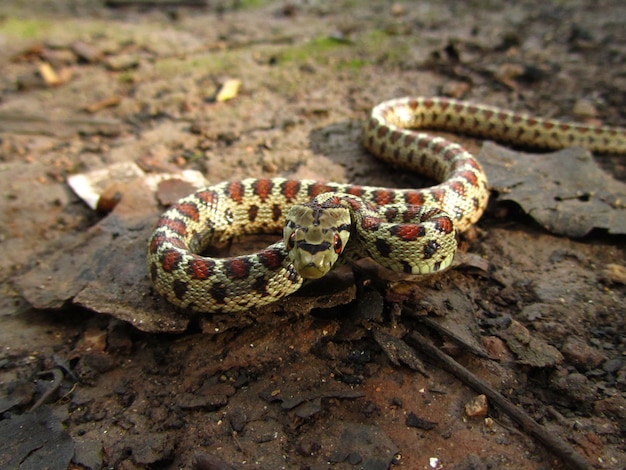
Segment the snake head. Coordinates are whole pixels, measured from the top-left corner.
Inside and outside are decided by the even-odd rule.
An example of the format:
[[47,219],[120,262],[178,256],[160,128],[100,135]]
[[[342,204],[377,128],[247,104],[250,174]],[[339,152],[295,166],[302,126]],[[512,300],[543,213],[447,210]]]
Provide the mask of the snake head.
[[322,210],[310,205],[296,205],[291,208],[287,216],[283,234],[286,248],[296,271],[305,279],[318,279],[327,274],[331,269],[344,249],[349,238],[350,216],[347,210],[343,208],[326,208]]

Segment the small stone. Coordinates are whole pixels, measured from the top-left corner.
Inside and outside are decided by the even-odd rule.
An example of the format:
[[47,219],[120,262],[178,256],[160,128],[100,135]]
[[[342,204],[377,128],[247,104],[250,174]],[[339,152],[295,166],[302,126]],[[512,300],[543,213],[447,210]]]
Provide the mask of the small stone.
[[431,430],[437,426],[437,422],[433,422],[420,418],[412,412],[410,412],[405,421],[406,426],[426,430]]
[[362,462],[362,458],[360,454],[357,452],[351,452],[348,456],[348,462],[352,465],[356,465]]
[[609,373],[614,373],[618,371],[624,366],[624,362],[622,359],[616,358],[614,359],[610,359],[603,363],[602,368],[605,371]]
[[585,119],[594,118],[598,116],[598,112],[596,108],[590,100],[584,99],[580,99],[576,101],[573,110],[573,114],[577,117],[581,119]]
[[464,406],[466,416],[474,418],[474,417],[478,417],[482,418],[487,415],[488,408],[488,404],[486,395],[480,394],[465,404],[465,408]]
[[564,342],[560,350],[564,357],[579,370],[590,370],[599,367],[607,358],[598,350],[587,344],[583,341],[573,336],[569,336]]

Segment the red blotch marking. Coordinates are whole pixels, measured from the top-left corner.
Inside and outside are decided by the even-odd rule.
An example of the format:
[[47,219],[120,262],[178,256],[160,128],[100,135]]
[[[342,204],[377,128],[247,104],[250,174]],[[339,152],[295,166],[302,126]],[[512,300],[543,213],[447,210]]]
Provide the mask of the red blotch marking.
[[237,280],[248,279],[250,272],[250,263],[242,258],[234,258],[224,262],[225,273],[228,278],[232,280]]
[[364,191],[362,187],[358,186],[350,186],[346,189],[346,193],[352,195],[359,197],[363,196]]
[[456,175],[454,176],[459,176],[465,179],[473,186],[477,186],[478,184],[478,180],[476,176],[473,172],[469,171],[463,171]]
[[183,256],[177,251],[172,249],[168,249],[162,254],[161,259],[161,263],[163,270],[167,272],[171,272],[177,269],[178,264]]
[[467,113],[473,115],[478,113],[479,111],[479,110],[476,106],[470,105],[468,106],[466,106],[465,109]]
[[192,279],[205,280],[214,275],[214,270],[215,264],[213,261],[197,256],[192,259],[189,263],[187,269],[188,274],[190,275]]
[[542,127],[547,130],[550,130],[554,128],[554,123],[548,122],[544,122]]
[[181,220],[175,219],[171,219],[167,217],[163,217],[158,221],[158,226],[162,226],[166,227],[175,233],[183,237],[187,237],[187,228],[185,223]]
[[297,195],[299,191],[301,186],[299,180],[287,180],[282,184],[281,191],[284,197],[289,201],[293,200]]
[[526,123],[530,126],[535,126],[537,124],[537,120],[535,118],[529,117],[528,119],[527,117]]
[[368,124],[368,128],[370,131],[374,129],[377,125],[378,124],[378,120],[371,118],[373,119],[370,119]]
[[155,236],[151,239],[149,247],[149,251],[151,254],[155,254],[158,250],[161,245],[169,238],[164,235],[160,234]]
[[408,105],[414,112],[416,108],[417,110],[418,104],[417,100],[413,99],[410,99],[408,103]]
[[331,188],[325,184],[321,183],[315,183],[309,187],[308,193],[310,197],[314,197],[320,194],[326,193],[331,191]]
[[271,179],[258,179],[253,184],[253,193],[259,197],[263,201],[267,199],[270,195],[272,190],[273,185]]
[[462,197],[464,197],[466,191],[465,190],[465,185],[458,181],[452,181],[449,183],[449,187],[457,194]]
[[390,128],[386,126],[382,126],[378,129],[377,133],[377,137],[380,138],[382,138],[386,136],[389,132]]
[[403,134],[402,133],[398,131],[394,131],[391,135],[390,137],[390,141],[394,144],[401,138]]
[[433,147],[433,152],[437,154],[441,153],[444,151],[448,144],[444,142],[437,142]]
[[242,183],[238,181],[233,182],[229,183],[226,189],[226,195],[235,201],[239,203],[243,200],[244,194],[245,189]]
[[567,131],[571,129],[571,126],[565,123],[561,123],[560,125],[560,129],[564,131]]
[[[429,109],[433,107],[435,103],[434,102],[432,99],[426,99],[423,101],[423,105],[427,108],[429,108]],[[417,107],[417,102],[416,105]]]
[[404,241],[414,241],[425,235],[425,231],[424,227],[418,224],[402,224],[390,227],[390,233]]
[[477,161],[473,158],[463,158],[455,161],[451,164],[450,171],[455,172],[459,170],[463,170],[468,167],[474,168],[479,171],[482,171],[480,166]]
[[508,118],[508,114],[503,112],[501,112],[497,114],[497,118],[502,121],[506,121]]
[[403,145],[407,147],[412,145],[416,138],[415,134],[411,133],[406,135],[405,136],[403,144]]
[[405,194],[405,200],[408,204],[420,206],[423,205],[425,201],[423,193],[417,192],[409,192]]
[[179,212],[195,222],[199,221],[199,210],[196,204],[191,202],[187,202],[176,205],[176,208]]
[[166,237],[163,233],[155,236],[151,239],[149,249],[151,254],[155,254],[162,245],[168,243],[173,246],[180,249],[187,250],[188,248],[185,243],[181,240],[177,238]]
[[363,229],[370,231],[376,230],[380,227],[381,222],[380,218],[371,216],[364,216],[361,222],[361,225]]
[[264,249],[257,254],[258,260],[268,269],[274,271],[281,267],[284,259],[284,256],[282,252],[274,249]]
[[333,208],[338,207],[341,205],[342,199],[340,196],[334,196],[327,199],[327,200],[323,202],[322,207],[327,208]]
[[448,216],[442,216],[435,219],[431,221],[435,223],[435,225],[437,230],[443,233],[448,234],[454,232],[454,225],[452,221]]
[[351,209],[355,211],[359,211],[362,209],[363,205],[359,200],[349,199],[351,198],[345,198],[344,200],[349,206],[350,204]]
[[373,192],[372,196],[375,204],[380,206],[385,205],[392,203],[395,197],[395,192],[388,190],[381,189]]
[[444,198],[445,200],[445,195],[446,191],[442,189],[435,188],[431,188],[430,192],[432,196],[439,204],[443,204]]
[[196,193],[196,197],[201,200],[208,205],[213,205],[216,199],[216,196],[214,192],[210,190],[204,190]]
[[444,160],[446,161],[450,161],[452,160],[461,153],[461,150],[457,147],[453,147],[446,149],[443,155]]

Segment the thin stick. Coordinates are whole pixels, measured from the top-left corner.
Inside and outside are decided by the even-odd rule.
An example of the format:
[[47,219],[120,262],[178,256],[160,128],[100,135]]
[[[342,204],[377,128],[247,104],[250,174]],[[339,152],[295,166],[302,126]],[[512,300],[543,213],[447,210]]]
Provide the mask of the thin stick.
[[499,407],[510,416],[528,433],[540,441],[573,470],[592,470],[593,468],[578,452],[568,444],[549,432],[535,421],[520,408],[516,406],[506,398],[453,359],[430,343],[423,335],[413,331],[408,337],[411,343],[441,363],[445,368],[459,379],[477,391],[486,395],[491,402]]

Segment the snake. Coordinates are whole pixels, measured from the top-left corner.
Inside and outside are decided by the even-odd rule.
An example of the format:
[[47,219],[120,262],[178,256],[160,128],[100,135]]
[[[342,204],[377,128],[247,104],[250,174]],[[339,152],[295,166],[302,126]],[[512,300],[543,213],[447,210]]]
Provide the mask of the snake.
[[[431,187],[402,189],[278,177],[226,181],[200,189],[174,204],[162,214],[148,242],[147,255],[148,274],[157,292],[172,304],[186,310],[217,313],[242,312],[275,302],[297,291],[305,281],[322,277],[336,265],[358,257],[368,256],[384,267],[399,272],[421,275],[442,271],[451,265],[457,246],[457,234],[466,230],[480,218],[487,206],[489,190],[485,172],[475,157],[461,145],[424,130],[439,130],[468,135],[526,147],[554,149],[579,145],[595,152],[626,154],[626,128],[594,126],[540,118],[495,107],[442,97],[407,97],[388,100],[374,106],[363,127],[362,143],[369,152],[393,166],[421,173],[439,183]],[[282,239],[255,253],[222,258],[203,256],[208,247],[226,242],[239,235],[282,232]]]

